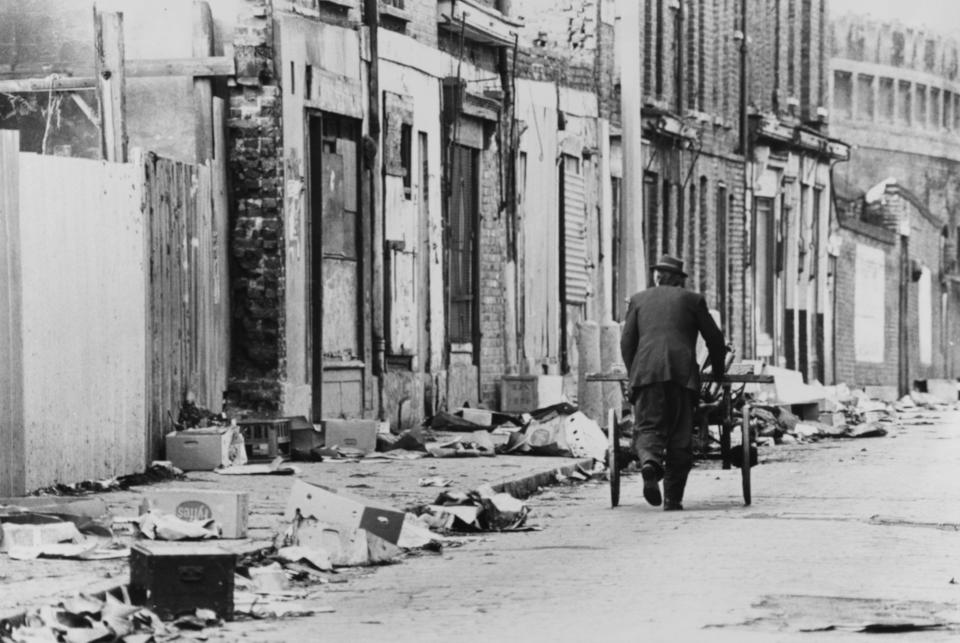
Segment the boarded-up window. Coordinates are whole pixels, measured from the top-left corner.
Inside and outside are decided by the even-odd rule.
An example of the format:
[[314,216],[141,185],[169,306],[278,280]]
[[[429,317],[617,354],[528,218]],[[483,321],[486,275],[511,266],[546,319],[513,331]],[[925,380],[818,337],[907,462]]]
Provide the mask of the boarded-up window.
[[384,92],[384,162],[386,175],[403,177],[406,198],[410,199],[412,146],[413,102],[412,97],[391,92]]
[[[754,235],[756,291],[757,328],[758,356],[765,357],[771,356],[772,344],[774,332],[775,298],[775,251],[776,247],[774,209],[774,199],[759,196],[755,201],[755,226]],[[769,346],[768,350],[761,349]]]
[[882,250],[857,243],[855,263],[854,320],[855,354],[858,362],[880,363],[884,362],[885,296],[885,256]]
[[589,260],[587,237],[586,203],[584,179],[580,172],[580,158],[564,155],[563,211],[564,217],[564,281],[565,302],[570,303],[585,303],[590,290],[590,284],[588,268]]

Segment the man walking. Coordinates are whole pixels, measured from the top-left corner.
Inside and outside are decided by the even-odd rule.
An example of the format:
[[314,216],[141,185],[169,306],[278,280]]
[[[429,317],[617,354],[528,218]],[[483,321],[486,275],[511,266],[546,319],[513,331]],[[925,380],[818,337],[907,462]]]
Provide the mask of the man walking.
[[[656,287],[639,292],[630,299],[621,337],[621,354],[629,372],[630,401],[634,406],[635,429],[634,444],[641,466],[645,500],[657,507],[663,502],[665,510],[680,510],[687,477],[693,462],[692,438],[694,413],[700,386],[696,349],[697,334],[703,335],[714,374],[723,374],[726,349],[723,336],[709,312],[703,295],[684,289],[686,274],[683,270],[683,261],[665,254],[653,268]],[[661,496],[659,482],[663,478],[665,501]]]

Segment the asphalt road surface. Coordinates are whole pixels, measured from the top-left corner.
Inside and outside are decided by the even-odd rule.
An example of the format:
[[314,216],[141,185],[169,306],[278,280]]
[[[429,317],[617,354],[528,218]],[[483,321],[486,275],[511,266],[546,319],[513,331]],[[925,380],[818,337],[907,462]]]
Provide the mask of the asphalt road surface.
[[[667,513],[644,504],[639,475],[624,478],[620,508],[610,509],[606,483],[552,488],[529,500],[539,532],[489,534],[438,554],[425,554],[324,589],[309,603],[335,611],[294,619],[236,622],[214,634],[224,640],[265,641],[735,641],[956,640],[960,629],[960,412],[905,414],[903,428],[883,437],[765,448],[761,452],[762,464],[753,470],[753,506],[743,507],[738,470],[725,471],[708,462],[691,473],[684,511]],[[918,630],[888,634],[859,631]]]

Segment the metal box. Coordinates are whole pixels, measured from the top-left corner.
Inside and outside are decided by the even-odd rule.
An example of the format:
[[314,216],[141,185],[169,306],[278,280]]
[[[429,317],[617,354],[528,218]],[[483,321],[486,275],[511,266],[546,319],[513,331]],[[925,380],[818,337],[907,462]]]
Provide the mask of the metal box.
[[188,543],[137,543],[131,547],[129,593],[134,604],[145,606],[155,612],[166,621],[184,614],[193,614],[197,608],[211,609],[223,620],[232,620],[234,612],[234,581],[236,554],[216,546]]

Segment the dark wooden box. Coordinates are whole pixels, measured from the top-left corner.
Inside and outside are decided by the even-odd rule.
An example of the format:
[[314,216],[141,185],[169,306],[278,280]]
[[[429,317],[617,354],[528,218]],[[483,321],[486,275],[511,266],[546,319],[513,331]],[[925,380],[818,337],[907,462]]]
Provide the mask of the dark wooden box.
[[137,543],[131,548],[129,593],[134,604],[146,606],[165,620],[173,619],[180,615],[194,613],[197,608],[211,609],[223,620],[232,620],[234,609],[234,580],[236,555],[216,546],[192,543],[151,543]]

